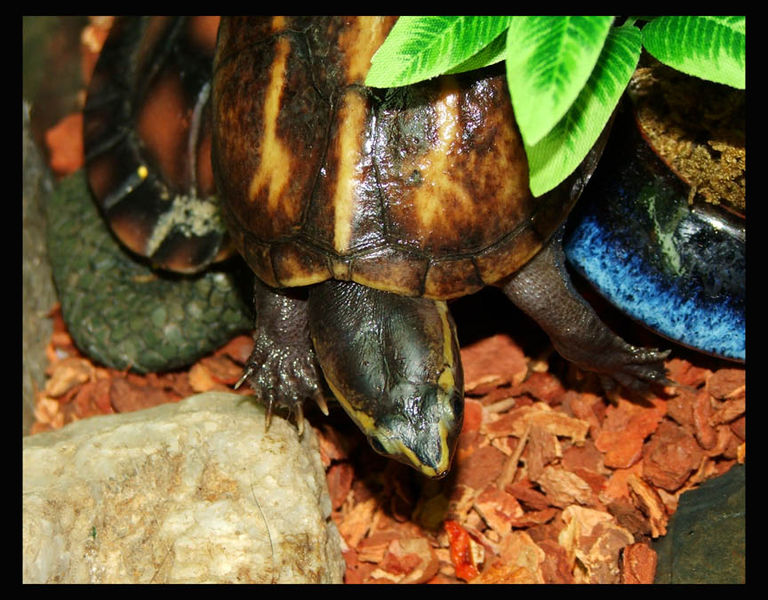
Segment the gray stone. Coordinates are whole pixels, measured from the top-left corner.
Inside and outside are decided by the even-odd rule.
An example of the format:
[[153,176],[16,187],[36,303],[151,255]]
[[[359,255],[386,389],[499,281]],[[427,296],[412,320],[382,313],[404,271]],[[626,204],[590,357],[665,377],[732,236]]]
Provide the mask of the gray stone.
[[316,437],[308,426],[300,438],[294,426],[276,417],[265,432],[263,409],[240,395],[209,393],[139,412],[95,417],[71,424],[58,431],[28,437],[23,440],[23,581],[28,582],[114,583],[125,582],[148,583],[237,582],[250,583],[341,582],[344,570],[340,536],[330,517],[331,507]]
[[654,583],[691,584],[737,584],[746,582],[746,508],[745,465],[735,465],[727,473],[704,483],[696,489],[687,491],[680,496],[677,510],[670,520],[667,535],[655,541],[653,547],[658,555],[658,564]]
[[22,389],[23,393],[22,416],[22,435],[26,435],[34,419],[35,392],[43,388],[45,381],[44,373],[46,365],[45,348],[51,337],[53,323],[46,317],[55,304],[56,298],[45,242],[45,223],[43,206],[52,191],[51,177],[32,138],[29,120],[29,105],[25,102],[23,106],[23,144],[22,251],[22,357]]

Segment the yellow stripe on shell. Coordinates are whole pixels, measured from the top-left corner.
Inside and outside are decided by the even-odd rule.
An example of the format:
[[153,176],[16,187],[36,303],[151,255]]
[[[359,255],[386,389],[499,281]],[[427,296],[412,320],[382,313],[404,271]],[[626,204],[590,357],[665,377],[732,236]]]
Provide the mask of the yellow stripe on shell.
[[[251,181],[249,189],[249,198],[253,200],[267,187],[267,207],[269,215],[277,213],[281,198],[287,185],[292,168],[291,151],[286,148],[277,135],[277,121],[280,111],[287,59],[290,49],[290,41],[283,36],[276,41],[275,58],[271,66],[270,80],[265,95],[263,118],[264,131],[258,168]],[[291,203],[282,203],[281,210],[285,210]]]
[[286,27],[286,23],[285,16],[273,16],[271,26],[273,32],[279,32],[283,31]]
[[344,101],[337,114],[338,130],[336,139],[337,147],[337,176],[333,203],[334,209],[334,249],[343,256],[348,250],[353,234],[354,217],[358,209],[359,201],[356,190],[363,184],[363,175],[360,163],[361,154],[360,146],[366,119],[366,101],[360,93],[351,90],[344,96]]
[[346,49],[346,55],[348,63],[346,71],[346,83],[351,84],[362,84],[370,68],[371,58],[383,42],[392,26],[392,17],[370,16],[361,16],[356,19],[354,26],[345,28],[339,37],[338,46]]
[[[354,220],[360,201],[356,191],[363,185],[364,174],[361,160],[367,153],[361,151],[368,106],[362,91],[354,87],[348,88],[336,117],[339,129],[336,138],[337,149],[336,184],[333,202],[334,212],[334,249],[340,254],[346,254],[355,237]],[[346,61],[345,82],[348,87],[362,85],[370,67],[370,59],[385,39],[393,23],[393,17],[363,16],[356,19],[352,25],[343,29],[338,40],[338,47],[344,53]]]
[[452,199],[454,204],[449,209],[455,211],[473,210],[474,206],[470,193],[463,184],[452,176],[458,156],[461,151],[462,139],[459,116],[459,102],[460,91],[457,83],[452,77],[443,77],[441,95],[433,104],[436,120],[437,139],[426,154],[421,155],[412,167],[403,167],[403,173],[418,170],[424,183],[414,190],[413,203],[421,223],[422,230],[443,229],[439,222],[446,218],[447,206],[446,199]]

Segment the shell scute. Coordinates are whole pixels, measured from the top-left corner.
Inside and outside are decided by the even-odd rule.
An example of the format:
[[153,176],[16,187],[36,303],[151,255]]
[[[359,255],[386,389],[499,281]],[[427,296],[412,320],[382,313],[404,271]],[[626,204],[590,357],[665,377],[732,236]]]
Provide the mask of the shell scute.
[[214,182],[210,164],[211,130],[207,102],[218,17],[127,17],[117,19],[103,48],[93,74],[84,111],[83,137],[86,155],[86,172],[92,193],[110,227],[124,245],[159,268],[189,273],[197,272],[231,253],[223,223],[215,206]]
[[[534,200],[528,187],[528,165],[503,74],[498,68],[440,78],[404,88],[375,90],[362,86],[372,56],[395,22],[394,18],[359,17],[287,18],[247,22],[235,20],[223,23],[214,78],[214,109],[221,135],[214,135],[214,167],[224,202],[224,213],[233,229],[248,233],[235,236],[238,247],[258,276],[270,285],[297,286],[330,278],[345,279],[400,294],[445,298],[460,296],[496,282],[514,272],[536,252],[565,217],[572,202],[558,193]],[[250,37],[257,41],[249,46],[241,40]]]

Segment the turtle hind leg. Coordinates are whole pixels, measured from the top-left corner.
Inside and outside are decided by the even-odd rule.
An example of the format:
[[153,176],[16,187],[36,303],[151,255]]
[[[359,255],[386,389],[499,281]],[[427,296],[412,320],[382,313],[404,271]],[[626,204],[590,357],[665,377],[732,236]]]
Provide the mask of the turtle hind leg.
[[670,352],[633,346],[612,332],[602,321],[595,311],[576,291],[565,268],[565,259],[561,244],[562,235],[558,234],[522,269],[516,273],[502,285],[503,292],[520,308],[535,320],[549,336],[556,350],[565,358],[581,368],[599,373],[607,392],[617,383],[629,389],[641,392],[647,391],[652,384],[668,385],[673,383],[667,379],[664,360]]
[[303,402],[310,398],[318,402],[322,410],[325,406],[322,388],[322,376],[317,363],[309,332],[307,299],[301,296],[301,290],[271,288],[256,278],[254,285],[255,325],[254,346],[239,384],[247,380],[256,395],[267,408],[267,426],[274,407],[287,409],[296,415],[300,433],[303,428]]

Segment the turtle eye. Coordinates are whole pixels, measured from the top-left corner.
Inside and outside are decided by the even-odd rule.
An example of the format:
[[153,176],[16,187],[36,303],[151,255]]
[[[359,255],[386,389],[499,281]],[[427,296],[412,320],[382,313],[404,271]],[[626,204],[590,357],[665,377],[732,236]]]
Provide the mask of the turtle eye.
[[377,438],[373,437],[369,437],[368,440],[372,448],[378,453],[384,455],[389,455],[385,448],[382,444]]

